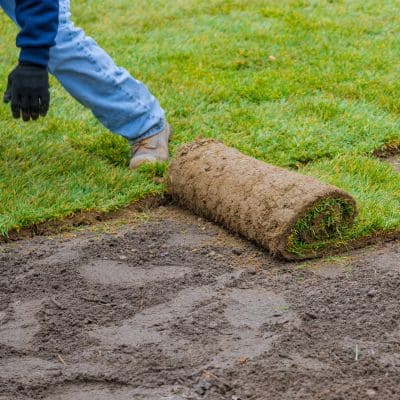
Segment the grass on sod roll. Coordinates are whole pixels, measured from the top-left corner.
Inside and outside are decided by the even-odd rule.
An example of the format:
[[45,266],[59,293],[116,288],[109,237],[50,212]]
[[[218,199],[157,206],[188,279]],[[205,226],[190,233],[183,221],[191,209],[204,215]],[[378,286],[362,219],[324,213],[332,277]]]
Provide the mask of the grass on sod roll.
[[304,256],[308,250],[318,250],[344,237],[347,229],[354,218],[354,205],[347,199],[327,198],[317,203],[300,219],[296,223],[288,240],[288,251],[300,256]]
[[[387,163],[371,156],[376,149],[400,147],[400,108],[399,49],[400,17],[398,3],[394,0],[321,1],[317,0],[160,0],[114,1],[72,0],[72,13],[75,24],[84,28],[117,62],[146,84],[160,100],[174,129],[172,149],[200,135],[219,139],[256,158],[287,168],[293,168],[344,189],[355,197],[360,207],[356,225],[335,240],[344,241],[400,230],[400,175]],[[124,140],[109,133],[53,79],[52,84],[52,105],[48,118],[29,124],[12,120],[8,106],[0,106],[0,234],[6,234],[11,230],[47,220],[60,218],[79,210],[112,210],[149,194],[163,193],[164,187],[151,181],[151,168],[134,174],[128,170],[129,148]],[[0,14],[0,85],[4,89],[7,75],[16,63],[18,52],[14,45],[17,30],[4,14]]]

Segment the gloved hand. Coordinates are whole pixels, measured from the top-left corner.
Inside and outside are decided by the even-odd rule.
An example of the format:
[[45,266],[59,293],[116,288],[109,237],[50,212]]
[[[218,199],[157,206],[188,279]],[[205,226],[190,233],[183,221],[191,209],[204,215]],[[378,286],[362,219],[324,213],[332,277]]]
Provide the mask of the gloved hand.
[[21,114],[24,121],[35,120],[39,119],[39,115],[45,117],[49,108],[50,98],[48,73],[47,68],[29,63],[22,62],[9,74],[7,88],[4,94],[4,102],[7,103],[11,102],[11,109],[14,118],[20,118]]

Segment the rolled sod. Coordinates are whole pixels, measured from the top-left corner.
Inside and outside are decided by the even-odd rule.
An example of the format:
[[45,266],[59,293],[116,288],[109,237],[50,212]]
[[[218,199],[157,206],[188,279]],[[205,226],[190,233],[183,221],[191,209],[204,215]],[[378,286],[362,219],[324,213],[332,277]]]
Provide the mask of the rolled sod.
[[169,168],[168,187],[169,192],[178,203],[198,214],[216,222],[235,232],[259,244],[275,256],[287,259],[302,259],[316,257],[327,253],[330,247],[335,247],[346,229],[351,226],[357,213],[355,200],[348,194],[340,189],[304,175],[268,164],[245,155],[215,140],[201,139],[182,146],[177,152]]

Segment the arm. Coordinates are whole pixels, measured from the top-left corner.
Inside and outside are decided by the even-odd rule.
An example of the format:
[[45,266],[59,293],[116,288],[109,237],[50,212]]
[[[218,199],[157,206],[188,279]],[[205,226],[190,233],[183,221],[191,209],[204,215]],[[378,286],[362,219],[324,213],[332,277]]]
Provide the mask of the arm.
[[24,121],[39,119],[39,115],[45,116],[49,107],[50,98],[48,74],[47,65],[48,67],[50,47],[54,46],[58,28],[59,0],[16,0],[16,18],[21,29],[16,40],[17,46],[21,48],[18,66],[12,71],[8,78],[8,83],[4,98],[5,103],[11,102],[11,108],[14,118],[18,118],[22,115]]
[[47,67],[49,56],[49,50],[55,43],[55,39],[58,28],[59,0],[16,0],[16,9],[15,9],[17,21],[21,29],[17,37],[16,42],[17,46],[21,48],[20,56],[19,60],[23,62],[30,63]]

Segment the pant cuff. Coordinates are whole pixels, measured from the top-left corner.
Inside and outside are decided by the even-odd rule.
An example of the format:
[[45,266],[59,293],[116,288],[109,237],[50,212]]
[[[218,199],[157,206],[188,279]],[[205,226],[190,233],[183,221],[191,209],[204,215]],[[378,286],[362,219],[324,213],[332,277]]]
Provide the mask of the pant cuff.
[[132,139],[127,139],[130,145],[132,145],[157,134],[164,130],[166,126],[166,120],[162,119],[159,123],[155,125],[150,129],[139,137]]

